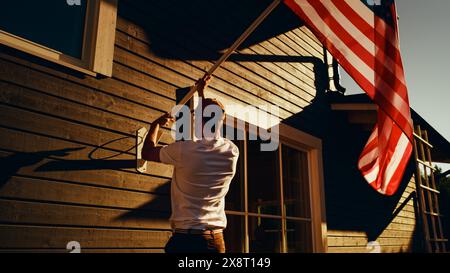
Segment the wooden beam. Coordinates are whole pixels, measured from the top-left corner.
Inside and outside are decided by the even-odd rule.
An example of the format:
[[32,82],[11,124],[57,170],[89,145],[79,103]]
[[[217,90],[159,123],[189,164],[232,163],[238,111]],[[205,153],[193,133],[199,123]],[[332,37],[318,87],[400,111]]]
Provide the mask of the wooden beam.
[[92,69],[96,72],[109,77],[112,77],[112,70],[114,54],[114,48],[117,17],[117,0],[102,0],[98,1],[96,21],[97,27],[95,28],[93,48],[94,53],[92,57]]

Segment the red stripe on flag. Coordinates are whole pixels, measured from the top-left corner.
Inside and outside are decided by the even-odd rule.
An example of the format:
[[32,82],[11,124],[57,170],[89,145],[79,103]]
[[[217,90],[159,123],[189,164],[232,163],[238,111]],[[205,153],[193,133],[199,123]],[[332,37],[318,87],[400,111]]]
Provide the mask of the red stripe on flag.
[[382,50],[375,52],[375,43],[373,40],[374,46],[374,52],[370,52],[359,43],[354,37],[358,34],[353,32],[353,35],[342,26],[328,10],[321,1],[313,0],[306,0],[310,5],[314,7],[317,12],[324,20],[324,21],[332,30],[345,44],[348,48],[352,50],[355,54],[359,56],[361,60],[374,70],[377,68],[385,71],[383,79],[393,88],[397,85],[402,86],[406,88],[397,77],[397,76],[385,68],[386,64],[381,62],[379,59],[383,58],[384,59],[388,58]]
[[410,114],[400,112],[383,94],[383,90],[377,88],[351,63],[348,60],[342,52],[338,49],[335,46],[315,25],[311,20],[295,2],[294,0],[285,0],[286,4],[301,18],[302,18],[313,31],[319,39],[339,62],[341,65],[354,79],[369,96],[373,100],[382,107],[385,112],[392,117],[405,132],[408,135],[412,135],[412,127],[409,120],[404,116]]
[[[387,59],[382,49],[372,53],[367,50],[353,37],[359,35],[356,33],[349,33],[332,15],[321,1],[311,0],[306,0],[317,12],[324,20],[324,21],[333,31],[347,47],[351,50],[374,71],[376,79],[385,82],[387,86],[397,91],[396,93],[400,99],[406,103],[404,109],[397,109],[405,116],[409,116],[409,105],[407,98],[401,96],[400,94],[406,94],[406,87],[397,77],[397,76],[387,69],[386,64],[379,61],[379,59]],[[390,115],[393,116],[396,114],[394,110]],[[390,69],[395,71],[395,67]],[[383,73],[375,73],[379,71]],[[381,100],[380,103],[384,103]],[[398,92],[400,90],[403,92]]]
[[[397,30],[388,25],[360,2],[351,2],[340,0],[285,0],[286,4],[300,17],[344,68],[379,107],[378,122],[372,135],[360,156],[358,167],[368,182],[378,191],[384,194],[390,195],[394,193],[398,187],[407,164],[411,155],[412,147],[411,143],[413,132],[410,114],[409,102],[400,52],[398,42]],[[373,15],[373,24],[365,20]],[[367,38],[356,39],[362,35]]]

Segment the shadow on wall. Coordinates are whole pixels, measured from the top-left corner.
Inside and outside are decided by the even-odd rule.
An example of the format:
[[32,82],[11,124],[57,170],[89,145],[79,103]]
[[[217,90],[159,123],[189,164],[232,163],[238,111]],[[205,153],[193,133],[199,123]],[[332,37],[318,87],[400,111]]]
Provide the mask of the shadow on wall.
[[[136,23],[145,29],[147,37],[151,43],[151,51],[162,58],[188,60],[217,60],[221,52],[229,47],[263,11],[273,0],[229,0],[225,1],[219,0],[198,0],[186,1],[164,0],[125,0],[119,2],[119,16]],[[240,49],[246,48],[301,26],[302,22],[285,5],[280,4],[243,44]]]
[[159,194],[151,200],[140,206],[129,211],[124,213],[118,217],[117,217],[116,221],[129,221],[127,220],[136,221],[142,221],[159,219],[162,220],[168,220],[170,216],[171,212],[170,194],[170,183],[168,182],[158,187],[154,192],[163,193],[165,194]]
[[126,142],[131,140],[132,143],[135,140],[131,137],[122,137],[120,138],[114,139],[98,146],[93,148],[87,155],[88,159],[74,160],[54,160],[44,164],[35,169],[36,172],[63,171],[99,170],[107,170],[132,169],[136,167],[136,161],[133,159],[114,159],[122,155],[129,153],[135,149],[135,145],[117,150],[117,148],[111,149],[108,147],[114,147],[114,145],[121,145]]
[[[150,50],[160,58],[184,60],[202,60],[213,61],[218,60],[222,52],[229,47],[262,12],[265,8],[269,6],[272,0],[193,0],[189,1],[167,0],[120,0],[118,10],[119,16],[137,24],[145,29],[146,35],[150,42]],[[303,25],[297,16],[284,4],[280,4],[263,22],[242,45],[240,49],[247,48]],[[23,58],[35,63],[58,70],[79,78],[84,78],[85,74],[5,46],[0,45],[0,51]],[[240,54],[235,54],[228,60],[241,61],[294,62],[300,62],[305,61],[296,57],[270,55],[264,56]]]
[[40,162],[46,158],[53,156],[62,157],[68,156],[71,152],[78,151],[84,149],[84,147],[80,148],[69,148],[58,150],[45,151],[33,152],[17,152],[11,155],[1,158],[0,159],[0,187],[9,181],[8,180],[18,172],[20,168],[34,165]]
[[[214,61],[218,59],[223,51],[230,46],[253,21],[272,1],[268,0],[230,0],[226,1],[212,0],[177,1],[171,0],[120,0],[119,5],[119,16],[136,23],[144,28],[152,51],[161,58],[172,59],[179,59],[184,61],[195,60],[203,60]],[[314,102],[300,114],[293,117],[285,122],[305,131],[317,135],[322,134],[324,126],[313,127],[321,122],[305,122],[309,117],[317,117],[317,112],[324,112],[324,99],[328,81],[327,68],[322,60],[315,57],[307,56],[265,55],[235,54],[230,59],[231,61],[312,63],[314,66],[317,94]],[[285,5],[281,4],[246,41],[240,48],[244,49],[289,31],[302,25],[297,16],[292,13]],[[48,162],[36,168],[35,172],[96,170],[115,170],[125,168],[135,168],[135,160],[120,160],[109,157],[107,158],[93,158],[74,160],[67,160],[59,159]],[[54,156],[66,156],[77,149],[66,149],[58,151],[46,151],[34,153],[15,154],[11,156],[0,160],[10,165],[1,172],[1,183],[4,183],[22,167],[36,164],[46,158]],[[135,219],[160,217],[144,212],[150,208],[163,207],[166,211],[169,206],[168,198],[153,199],[140,207],[119,217],[121,219]],[[161,213],[161,217],[168,217],[168,213]],[[169,191],[163,188],[158,190]]]
[[61,150],[56,150],[33,152],[16,152],[8,156],[0,158],[0,164],[2,167],[0,170],[0,187],[6,183],[12,176],[16,175],[21,168],[29,166],[37,165],[45,159],[50,159],[50,161],[39,166],[33,171],[36,172],[67,171],[94,170],[105,170],[109,169],[114,170],[130,168],[136,168],[136,160],[118,160],[113,158],[124,153],[125,152],[116,152],[114,156],[110,156],[100,159],[96,159],[92,158],[93,152],[97,150],[100,146],[92,150],[89,155],[89,159],[83,160],[66,160],[62,158],[68,156],[73,152],[79,151],[85,149],[85,147],[60,149]]
[[[116,159],[123,155],[128,155],[131,157],[135,157],[134,152],[136,148],[134,137],[127,136],[114,139],[113,139],[93,148],[87,155],[87,159],[75,160],[54,160],[44,164],[36,168],[35,172],[60,171],[103,170],[136,169],[136,159]],[[78,149],[74,149],[71,151],[77,151]],[[134,143],[131,146],[130,143]],[[83,149],[86,147],[80,148]]]
[[[235,61],[280,62],[298,62],[314,64],[317,94],[313,102],[300,113],[283,122],[323,139],[324,143],[324,158],[326,201],[328,228],[335,230],[345,230],[364,231],[370,240],[376,240],[396,215],[396,207],[413,172],[409,169],[397,194],[392,197],[384,197],[372,190],[362,178],[357,168],[358,157],[369,135],[356,128],[352,128],[348,123],[335,117],[337,113],[331,113],[328,106],[327,85],[328,79],[326,67],[321,59],[309,56],[262,55],[234,54],[230,60]],[[198,0],[186,1],[164,0],[120,0],[119,5],[119,16],[131,21],[143,27],[149,40],[152,52],[162,58],[171,59],[216,61],[223,51],[230,46],[261,12],[270,4],[271,0]],[[282,3],[264,22],[240,48],[244,49],[303,25],[298,18]],[[92,158],[81,160],[54,160],[38,167],[35,172],[120,169],[135,167],[135,160],[119,160],[112,158]],[[55,151],[45,151],[33,153],[17,153],[1,159],[2,169],[0,176],[0,185],[4,184],[22,167],[36,164],[46,158],[54,156],[66,156],[77,149],[64,149]],[[138,219],[160,217],[146,213],[149,208],[169,207],[168,197],[152,200],[140,207],[119,217],[119,219]],[[161,218],[169,217],[167,213],[160,213]]]
[[[134,148],[134,147],[125,151],[120,151],[108,152],[108,156],[97,158],[102,151],[101,149],[108,145],[122,140],[125,138],[120,138],[108,142],[93,149],[88,155],[88,159],[62,159],[73,153],[84,149],[87,147],[71,148],[57,150],[22,153],[15,153],[6,157],[0,158],[0,164],[2,167],[0,170],[0,188],[8,182],[12,176],[16,175],[22,167],[35,166],[34,173],[39,177],[39,173],[48,172],[68,172],[92,170],[97,170],[101,171],[108,170],[135,169],[136,165],[136,160],[132,159],[113,159],[121,155]],[[147,219],[168,219],[170,215],[170,184],[168,179],[167,183],[162,184],[152,190],[151,200],[143,205],[125,213],[116,220],[120,221],[126,219],[142,220]],[[45,160],[49,162],[41,162]]]
[[[119,16],[142,27],[149,42],[149,50],[159,58],[186,61],[209,61],[213,62],[219,59],[221,55],[246,29],[273,0],[226,0],[202,0],[184,1],[162,0],[120,0],[119,5]],[[283,122],[319,137],[323,136],[327,122],[327,116],[327,99],[326,92],[329,88],[327,67],[322,59],[312,56],[262,55],[255,55],[238,53],[231,56],[228,61],[249,62],[265,62],[306,63],[313,64],[315,79],[316,96],[309,106],[304,108],[302,112]],[[242,45],[239,49],[245,49],[304,25],[284,4],[280,4],[246,41]],[[150,217],[138,208],[134,211],[123,215],[121,219],[126,218],[137,219]],[[190,87],[177,89],[177,100],[182,97]],[[201,67],[202,70],[209,67]]]
[[[219,59],[223,52],[232,44],[273,0],[231,0],[227,1],[215,0],[176,1],[172,0],[121,0],[119,4],[119,16],[142,27],[149,42],[149,50],[160,58],[187,61],[209,61],[213,62]],[[230,56],[229,61],[244,62],[263,62],[304,63],[313,64],[315,78],[316,96],[310,107],[305,108],[305,113],[293,117],[285,122],[309,127],[300,128],[317,135],[323,129],[310,127],[313,122],[307,118],[315,118],[319,112],[325,111],[323,96],[329,88],[327,67],[322,59],[312,56],[299,56],[279,55],[275,53],[271,55],[249,54],[238,53]],[[240,49],[244,49],[295,29],[303,25],[299,19],[285,4],[280,4],[263,22],[241,46]],[[201,67],[202,70],[209,67]]]
[[[219,59],[227,48],[232,45],[235,41],[272,1],[262,0],[231,0],[227,1],[215,0],[176,1],[170,0],[124,0],[119,2],[119,16],[138,25],[143,28],[149,41],[149,49],[154,54],[163,59],[173,59],[187,61],[209,61],[214,62]],[[297,16],[284,4],[280,4],[246,40],[239,49],[244,49],[272,38],[304,25]],[[237,53],[230,56],[228,61],[247,62],[312,63],[316,79],[316,85],[318,92],[327,89],[328,78],[327,69],[323,60],[314,56],[261,55]],[[209,67],[201,67],[206,70]]]
[[[415,192],[411,193],[405,200],[401,200],[404,193],[415,172],[415,167],[412,159],[409,164],[397,193],[393,196],[384,196],[378,193],[370,187],[361,175],[357,167],[359,156],[371,132],[361,130],[359,126],[349,124],[345,114],[334,112],[328,125],[323,144],[324,149],[325,187],[328,230],[353,231],[361,231],[366,233],[369,241],[376,241],[379,237],[405,207],[409,201],[414,200],[414,207],[415,219],[419,219],[417,215],[417,202]],[[411,251],[423,251],[420,222],[405,218],[409,223],[401,224],[408,230],[414,229],[413,241],[411,247]]]
[[[367,236],[368,241],[376,241],[397,216],[404,210],[407,203],[413,199],[415,219],[420,219],[417,214],[417,202],[416,193],[413,192],[401,200],[404,193],[415,172],[415,167],[412,159],[409,164],[397,193],[390,197],[379,194],[368,185],[357,168],[359,156],[370,135],[370,131],[366,131],[357,125],[349,124],[346,114],[342,112],[332,111],[330,105],[335,100],[336,96],[343,96],[335,92],[326,92],[326,85],[322,85],[322,89],[318,86],[318,93],[314,100],[301,112],[283,121],[285,123],[322,139],[323,143],[323,152],[327,226],[329,230],[364,232]],[[413,229],[412,242],[408,249],[417,252],[423,252],[423,245],[421,223],[412,219],[410,223],[405,224],[406,230]]]

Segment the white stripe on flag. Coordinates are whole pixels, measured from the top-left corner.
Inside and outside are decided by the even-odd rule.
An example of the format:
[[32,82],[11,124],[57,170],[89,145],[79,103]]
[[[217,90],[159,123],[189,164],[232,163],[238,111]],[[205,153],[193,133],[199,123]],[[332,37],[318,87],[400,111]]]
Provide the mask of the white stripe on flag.
[[357,70],[369,81],[372,86],[375,86],[375,75],[374,70],[367,65],[364,61],[351,50],[345,44],[323,20],[317,12],[314,7],[310,5],[307,1],[301,0],[295,0],[296,3],[301,7],[303,11],[311,20],[312,24],[314,24],[317,29],[321,30],[324,35],[330,39],[333,44],[349,61],[354,67]]
[[379,172],[380,168],[379,167],[379,163],[377,158],[377,162],[376,162],[374,167],[369,171],[364,174],[364,177],[369,184],[370,184],[374,183],[377,179]]
[[398,78],[399,75],[402,75],[402,73],[398,74],[397,71],[401,71],[403,70],[397,63],[384,53],[383,52],[384,57],[382,61],[379,57],[379,47],[363,33],[349,20],[347,16],[342,13],[334,4],[331,0],[326,1],[321,1],[325,8],[329,11],[338,22],[350,35],[354,39],[366,50],[375,58],[387,69],[397,77],[402,84],[406,85],[405,80],[403,77]]
[[361,73],[366,80],[374,87],[379,85],[379,94],[381,95],[395,107],[406,120],[409,120],[408,113],[409,115],[409,107],[407,103],[380,77],[377,77],[375,71],[370,67],[357,55],[349,48],[346,45],[326,23],[317,12],[314,7],[310,5],[307,1],[301,0],[294,0],[301,7],[303,11],[311,20],[317,29],[321,30],[324,35],[329,38],[335,47],[352,63],[353,67]]
[[361,169],[368,165],[378,158],[379,154],[379,150],[378,147],[373,147],[375,148],[361,158],[358,163],[358,167]]
[[395,151],[391,158],[387,167],[384,174],[384,180],[385,182],[383,186],[383,192],[385,192],[387,188],[391,181],[393,175],[397,169],[398,166],[404,157],[407,148],[410,144],[409,140],[403,132],[396,146]]

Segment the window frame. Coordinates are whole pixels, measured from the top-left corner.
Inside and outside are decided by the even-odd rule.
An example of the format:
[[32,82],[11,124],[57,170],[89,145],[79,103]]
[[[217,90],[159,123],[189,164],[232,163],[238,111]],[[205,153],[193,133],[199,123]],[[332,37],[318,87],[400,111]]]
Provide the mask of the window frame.
[[7,46],[54,63],[64,66],[82,73],[88,75],[95,77],[99,74],[110,77],[112,76],[112,71],[116,24],[117,20],[117,6],[118,0],[87,0],[87,5],[83,39],[82,44],[82,55],[81,60],[45,46],[26,39],[0,29],[0,43]]
[[[279,127],[279,140],[278,155],[280,167],[279,173],[280,193],[280,207],[283,208],[284,200],[282,165],[282,146],[285,145],[295,149],[306,153],[308,162],[308,177],[310,201],[311,217],[309,218],[286,216],[286,211],[282,208],[280,215],[268,215],[249,212],[248,205],[248,188],[247,149],[248,141],[246,133],[244,135],[244,151],[241,155],[244,161],[244,170],[242,170],[244,185],[243,189],[244,201],[244,211],[236,211],[226,210],[227,215],[243,216],[244,220],[244,252],[249,253],[249,217],[257,217],[272,218],[281,220],[282,236],[281,248],[283,252],[287,252],[286,221],[306,221],[311,223],[311,231],[312,251],[316,253],[323,253],[327,252],[327,230],[323,173],[322,148],[322,142],[320,139],[308,134],[280,122]],[[238,123],[245,124],[245,132],[249,131],[249,123],[227,115],[227,118],[234,119],[233,129],[240,130],[243,128],[237,128]]]

